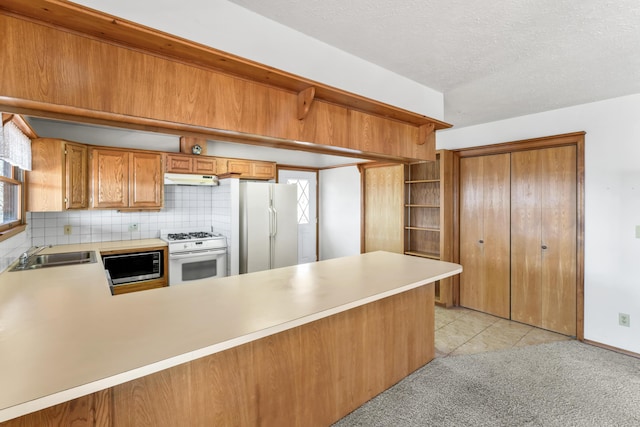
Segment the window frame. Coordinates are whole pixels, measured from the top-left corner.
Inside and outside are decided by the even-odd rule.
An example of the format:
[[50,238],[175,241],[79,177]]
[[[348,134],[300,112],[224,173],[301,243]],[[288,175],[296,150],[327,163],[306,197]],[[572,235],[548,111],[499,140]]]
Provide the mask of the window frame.
[[[11,178],[0,175],[0,181],[18,186],[18,203],[17,212],[19,216],[17,220],[6,223],[0,225],[0,242],[12,237],[25,230],[27,226],[26,215],[25,197],[26,189],[26,183],[28,171],[22,171],[22,181],[16,179],[18,167],[11,165]],[[2,118],[3,128],[6,123],[12,122],[31,139],[38,136],[34,132],[21,116],[13,114],[2,113]]]

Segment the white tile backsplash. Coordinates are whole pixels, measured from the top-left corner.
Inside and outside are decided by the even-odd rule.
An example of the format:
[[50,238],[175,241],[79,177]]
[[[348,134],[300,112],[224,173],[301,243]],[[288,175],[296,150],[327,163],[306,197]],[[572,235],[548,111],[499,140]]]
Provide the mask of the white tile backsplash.
[[[33,245],[52,244],[60,244],[76,242],[92,242],[157,238],[162,228],[205,227],[212,225],[214,221],[212,214],[214,208],[213,201],[213,187],[197,187],[165,186],[165,207],[159,212],[120,212],[113,210],[58,212],[32,213],[31,225],[36,231],[33,236]],[[64,235],[64,225],[71,225],[72,229],[71,235]],[[138,224],[138,231],[128,231],[131,224]]]

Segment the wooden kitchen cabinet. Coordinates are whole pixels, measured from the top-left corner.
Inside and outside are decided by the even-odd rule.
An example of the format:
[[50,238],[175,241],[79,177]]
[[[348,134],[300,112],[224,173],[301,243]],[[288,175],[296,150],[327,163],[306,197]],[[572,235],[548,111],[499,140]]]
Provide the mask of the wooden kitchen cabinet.
[[36,212],[51,211],[61,211],[73,209],[88,209],[88,149],[86,145],[71,142],[59,139],[40,138],[32,140],[32,170],[26,176],[27,189],[27,210]]
[[460,276],[460,302],[462,306],[505,318],[510,318],[510,234],[509,230],[510,216],[510,153],[485,156],[469,157],[460,159],[460,250],[460,262],[464,269]]
[[92,148],[90,152],[91,162],[91,208],[136,209],[158,209],[162,207],[164,185],[163,184],[162,154],[153,152],[97,148]]
[[166,154],[166,172],[175,173],[187,173],[213,175],[217,173],[217,162],[215,157],[207,156],[186,155],[178,154]]
[[276,164],[273,162],[239,159],[225,159],[219,158],[217,166],[219,174],[228,173],[233,173],[240,174],[240,179],[273,180],[276,176]]
[[[445,261],[452,261],[452,236],[453,194],[452,190],[453,178],[453,155],[451,151],[443,150],[437,150],[435,161],[426,161],[411,163],[405,166],[404,179],[405,187],[404,216],[405,220],[404,229],[404,254]],[[448,307],[455,305],[452,278],[447,278],[436,282],[435,291],[436,303],[443,306]]]

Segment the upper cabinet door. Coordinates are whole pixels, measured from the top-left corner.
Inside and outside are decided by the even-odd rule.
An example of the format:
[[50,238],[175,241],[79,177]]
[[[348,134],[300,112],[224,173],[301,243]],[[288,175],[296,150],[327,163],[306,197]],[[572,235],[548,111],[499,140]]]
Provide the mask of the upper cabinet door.
[[92,208],[127,208],[129,205],[129,153],[125,151],[102,149],[91,149],[92,201]]
[[86,145],[71,143],[65,143],[66,192],[65,199],[66,209],[87,209],[89,205],[88,200],[88,149]]
[[129,185],[129,207],[134,208],[141,207],[145,208],[162,207],[163,193],[163,187],[162,156],[160,153],[135,152],[130,154]]

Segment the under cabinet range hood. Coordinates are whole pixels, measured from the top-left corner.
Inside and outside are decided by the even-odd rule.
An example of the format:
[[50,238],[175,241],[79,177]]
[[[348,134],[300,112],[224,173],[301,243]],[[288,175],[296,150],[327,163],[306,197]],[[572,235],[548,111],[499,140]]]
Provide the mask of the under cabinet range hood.
[[165,173],[164,178],[164,185],[181,185],[204,186],[215,186],[219,185],[219,181],[217,176],[213,175],[182,174],[172,173]]

